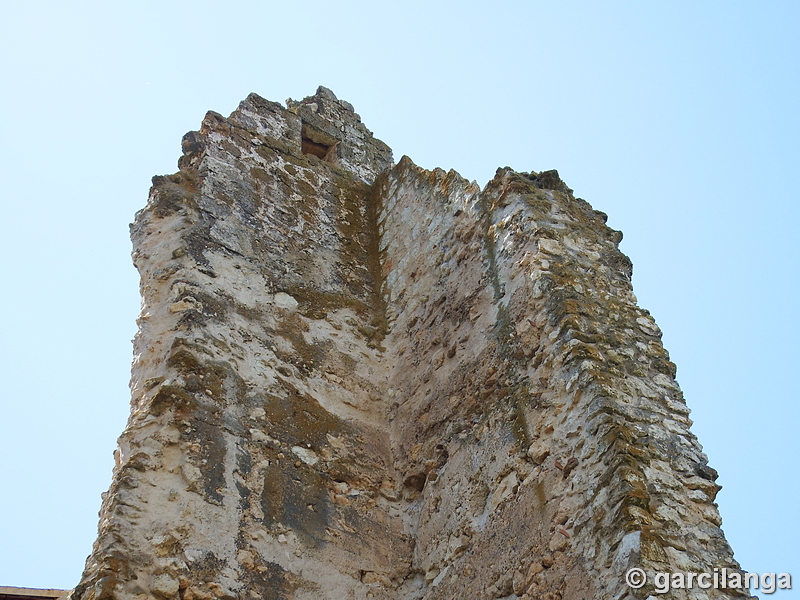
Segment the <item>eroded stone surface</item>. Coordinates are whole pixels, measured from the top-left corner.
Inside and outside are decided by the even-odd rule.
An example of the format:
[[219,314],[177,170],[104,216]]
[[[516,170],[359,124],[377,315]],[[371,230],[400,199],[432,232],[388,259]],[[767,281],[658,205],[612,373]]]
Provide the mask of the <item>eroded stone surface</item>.
[[[715,474],[690,430],[688,414],[657,326],[632,296],[630,261],[617,250],[621,234],[605,226],[605,216],[572,194],[555,171],[524,174],[501,168],[483,191],[453,172],[425,171],[405,157],[394,165],[389,148],[371,136],[349,104],[322,87],[316,95],[283,107],[251,94],[228,119],[209,112],[200,130],[185,135],[179,173],[155,178],[149,201],[132,226],[135,263],[141,275],[143,307],[135,343],[131,417],[120,441],[112,487],[104,497],[98,538],[73,600],[125,599],[208,600],[216,598],[445,599],[461,597],[563,599],[645,597],[651,589],[629,590],[623,578],[627,569],[701,571],[738,567],[718,525]],[[673,598],[732,598],[737,591],[693,590]]]

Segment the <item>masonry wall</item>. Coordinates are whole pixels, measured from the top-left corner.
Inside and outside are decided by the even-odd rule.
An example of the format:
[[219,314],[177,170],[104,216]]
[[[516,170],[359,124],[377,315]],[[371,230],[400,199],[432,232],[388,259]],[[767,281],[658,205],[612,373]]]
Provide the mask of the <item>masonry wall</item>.
[[[656,324],[636,303],[630,287],[630,262],[616,248],[622,234],[605,227],[605,216],[574,196],[554,172],[525,174],[502,168],[483,191],[454,172],[422,170],[405,157],[394,166],[389,148],[371,135],[350,106],[322,87],[316,95],[283,107],[251,94],[228,119],[209,112],[200,130],[186,135],[178,174],[155,178],[150,199],[132,227],[135,263],[140,272],[143,303],[135,345],[131,417],[120,442],[112,486],[104,498],[97,541],[72,599],[354,598],[431,599],[460,597],[560,599],[646,597],[648,588],[633,593],[623,582],[627,568],[703,571],[737,567],[718,525],[715,476],[689,428],[690,420]],[[737,592],[693,590],[691,598],[731,598]]]
[[[638,308],[630,286],[631,264],[617,247],[621,234],[605,226],[606,217],[572,194],[554,172],[524,175],[503,168],[482,192],[453,173],[424,171],[406,159],[378,180],[385,205],[382,212],[386,290],[393,329],[388,341],[396,368],[390,380],[396,459],[406,473],[419,474],[405,483],[423,486],[418,500],[409,507],[417,541],[414,564],[429,585],[426,597],[620,598],[626,595],[625,572],[634,565],[648,570],[704,572],[737,567],[722,534],[715,505],[716,475],[689,429],[688,411],[674,378],[675,370],[660,342],[660,331],[647,312]],[[685,597],[707,597],[701,589]]]

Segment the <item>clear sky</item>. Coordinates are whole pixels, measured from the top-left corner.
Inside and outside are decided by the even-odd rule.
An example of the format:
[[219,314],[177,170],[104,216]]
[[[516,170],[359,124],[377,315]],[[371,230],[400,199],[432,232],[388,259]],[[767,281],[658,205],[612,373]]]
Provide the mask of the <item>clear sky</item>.
[[198,127],[207,109],[228,115],[250,91],[275,101],[312,95],[320,83],[352,103],[375,135],[425,168],[452,168],[484,185],[500,166],[539,171],[556,168],[575,193],[609,215],[609,225],[625,232],[621,248],[633,259],[636,296],[660,324],[701,441],[724,488],[718,497],[725,532],[743,568],[757,572],[791,572],[800,587],[798,395],[798,184],[800,154],[800,2],[695,0],[430,2],[209,1],[32,1],[7,4],[0,19],[0,201],[3,231],[0,246],[0,585],[69,588],[76,585],[95,536],[100,497],[110,482],[113,449],[128,417],[130,346],[139,305],[138,277],[131,263],[127,225],[146,201],[151,176],[176,171],[182,134]]

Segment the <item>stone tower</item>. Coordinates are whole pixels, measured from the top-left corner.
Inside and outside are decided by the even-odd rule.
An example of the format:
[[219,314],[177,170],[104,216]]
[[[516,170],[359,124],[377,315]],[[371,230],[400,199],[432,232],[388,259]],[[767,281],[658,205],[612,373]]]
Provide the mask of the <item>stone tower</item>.
[[[719,487],[696,438],[658,327],[631,293],[631,262],[617,249],[622,234],[605,226],[606,216],[574,196],[555,171],[525,174],[502,168],[483,190],[453,172],[423,170],[406,157],[394,164],[390,149],[368,131],[350,105],[321,87],[314,96],[284,107],[252,94],[227,118],[208,112],[199,131],[185,135],[178,174],[154,178],[149,200],[132,225],[134,262],[140,274],[143,306],[135,341],[131,416],[119,444],[112,486],[104,497],[97,541],[72,600],[477,599],[612,600],[647,597],[654,585],[632,590],[624,581],[627,570],[702,572],[738,569],[722,532],[714,499]],[[736,598],[747,594],[731,589],[673,590],[671,598]]]

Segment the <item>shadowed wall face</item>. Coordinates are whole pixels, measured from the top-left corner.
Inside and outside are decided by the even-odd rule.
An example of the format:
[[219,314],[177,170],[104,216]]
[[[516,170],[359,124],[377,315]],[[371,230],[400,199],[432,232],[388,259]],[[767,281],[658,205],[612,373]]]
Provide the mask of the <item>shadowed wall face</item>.
[[[321,87],[314,96],[282,106],[251,94],[228,119],[209,112],[200,131],[185,135],[178,174],[155,178],[149,201],[132,226],[135,263],[140,273],[143,301],[133,363],[131,420],[121,438],[112,486],[104,500],[97,542],[73,599],[356,598],[621,598],[647,595],[648,587],[634,593],[624,585],[627,569],[710,571],[715,567],[738,568],[719,528],[714,473],[689,429],[690,422],[657,326],[637,305],[630,286],[630,262],[616,247],[622,235],[605,226],[605,217],[574,196],[554,171],[528,174],[501,169],[483,191],[454,172],[422,170],[405,157],[393,166],[391,151],[365,128],[351,106]],[[735,592],[692,590],[692,598],[734,597]]]

